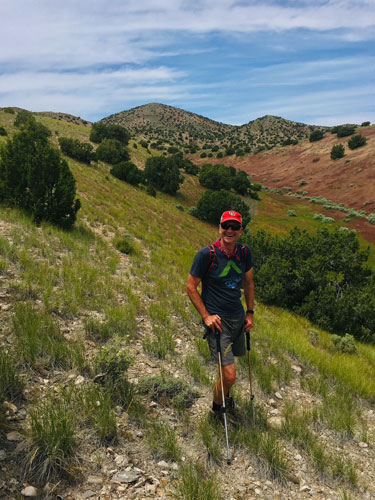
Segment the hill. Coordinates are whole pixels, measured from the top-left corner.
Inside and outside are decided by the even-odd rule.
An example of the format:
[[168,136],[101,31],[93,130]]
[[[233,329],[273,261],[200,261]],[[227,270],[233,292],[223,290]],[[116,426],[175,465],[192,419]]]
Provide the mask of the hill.
[[306,138],[311,131],[310,126],[286,120],[282,118],[271,116],[266,116],[255,120],[241,126],[227,125],[181,109],[161,104],[152,103],[117,113],[103,119],[103,123],[112,123],[121,125],[128,129],[137,140],[146,140],[162,150],[172,146],[188,151],[195,149],[211,151],[224,151],[229,148],[236,151],[249,152],[261,148],[271,148],[279,144],[297,142],[301,139]]
[[[82,203],[75,229],[67,233],[47,224],[36,227],[29,218],[15,210],[0,206],[0,395],[4,398],[0,422],[0,486],[3,499],[20,498],[26,487],[39,486],[40,498],[106,498],[110,500],[129,498],[236,500],[279,498],[283,500],[375,498],[375,422],[374,347],[356,343],[357,355],[337,351],[329,335],[293,314],[257,303],[251,354],[254,390],[254,414],[250,405],[247,356],[238,360],[239,378],[234,395],[238,403],[238,417],[230,422],[230,444],[233,466],[226,466],[223,429],[212,422],[208,416],[216,367],[208,360],[206,343],[202,339],[202,327],[185,294],[186,279],[194,253],[216,237],[217,230],[186,213],[201,189],[195,178],[188,176],[177,199],[160,193],[155,198],[109,175],[109,166],[101,162],[90,167],[69,159]],[[70,136],[88,140],[89,127],[40,116],[41,122]],[[0,114],[0,125],[11,131],[9,116]],[[128,242],[129,254],[118,252],[119,240]],[[111,372],[117,384],[107,383]]]

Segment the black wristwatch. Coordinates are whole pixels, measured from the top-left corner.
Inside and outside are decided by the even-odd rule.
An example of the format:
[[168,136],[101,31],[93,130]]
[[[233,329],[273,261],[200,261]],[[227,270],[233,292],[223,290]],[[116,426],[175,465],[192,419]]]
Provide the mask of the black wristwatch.
[[254,314],[254,310],[248,309],[246,312],[246,314]]

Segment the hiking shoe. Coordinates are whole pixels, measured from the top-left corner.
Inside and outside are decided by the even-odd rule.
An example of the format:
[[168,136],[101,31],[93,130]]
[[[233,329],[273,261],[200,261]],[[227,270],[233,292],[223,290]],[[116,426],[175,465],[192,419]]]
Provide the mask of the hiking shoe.
[[232,411],[234,410],[236,406],[233,397],[229,396],[226,396],[225,399],[225,406],[228,411]]
[[214,421],[222,423],[224,422],[223,411],[222,406],[217,404],[213,403],[211,410],[211,416],[214,420]]

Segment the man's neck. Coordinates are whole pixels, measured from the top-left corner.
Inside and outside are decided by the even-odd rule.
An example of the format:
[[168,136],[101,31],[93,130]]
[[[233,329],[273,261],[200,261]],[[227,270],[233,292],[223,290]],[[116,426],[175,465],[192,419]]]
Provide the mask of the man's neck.
[[229,253],[234,253],[236,246],[236,242],[228,244],[224,242],[222,238],[220,238],[220,242],[222,247]]

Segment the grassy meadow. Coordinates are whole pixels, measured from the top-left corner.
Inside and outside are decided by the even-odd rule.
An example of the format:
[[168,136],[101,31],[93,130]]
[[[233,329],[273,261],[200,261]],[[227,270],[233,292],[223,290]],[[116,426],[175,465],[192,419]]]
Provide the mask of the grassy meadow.
[[[151,465],[162,459],[179,465],[174,477],[162,486],[168,498],[220,500],[233,493],[230,473],[223,474],[224,439],[222,428],[207,415],[216,368],[210,363],[199,320],[184,291],[187,277],[195,251],[217,238],[217,229],[190,216],[186,209],[196,205],[202,191],[195,177],[187,176],[179,194],[173,197],[159,193],[154,197],[111,176],[107,164],[95,163],[90,167],[68,158],[82,204],[74,230],[66,232],[46,223],[37,228],[24,213],[0,206],[1,333],[0,338],[0,403],[8,402],[0,412],[0,441],[12,430],[20,431],[25,446],[24,460],[12,459],[3,471],[42,485],[51,480],[60,488],[67,488],[66,478],[81,479],[93,471],[78,452],[84,442],[87,455],[110,446],[124,454],[129,447],[139,448]],[[241,478],[250,462],[259,470],[259,480],[270,479],[286,494],[299,469],[290,458],[297,450],[311,466],[315,483],[331,483],[333,490],[353,499],[372,486],[354,450],[363,441],[371,450],[375,443],[373,421],[367,417],[375,402],[375,347],[356,343],[358,354],[342,354],[335,349],[329,335],[294,314],[257,303],[251,350],[255,394],[254,405],[248,401],[247,356],[238,362],[239,380],[234,394],[238,403],[238,418],[229,431],[232,453],[239,457],[237,466]],[[261,193],[261,202],[252,202],[253,218],[250,231],[261,229],[282,234],[296,225],[313,231],[321,225],[311,217],[319,208],[268,193]],[[39,119],[52,130],[55,144],[59,135],[87,141],[90,128],[44,117]],[[276,428],[267,423],[268,400],[278,391],[283,393],[282,425]],[[10,402],[26,408],[26,418],[18,421],[7,409]],[[130,153],[138,165],[149,154],[139,145],[135,149],[131,142]],[[13,116],[0,110],[0,124],[13,134]],[[367,455],[373,472],[375,463],[372,452]],[[140,366],[149,361],[153,374]],[[298,217],[288,217],[287,210],[294,209]],[[138,371],[140,383],[132,382]],[[149,405],[157,400],[157,410]],[[35,383],[40,378],[48,383]]]

